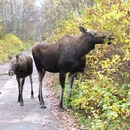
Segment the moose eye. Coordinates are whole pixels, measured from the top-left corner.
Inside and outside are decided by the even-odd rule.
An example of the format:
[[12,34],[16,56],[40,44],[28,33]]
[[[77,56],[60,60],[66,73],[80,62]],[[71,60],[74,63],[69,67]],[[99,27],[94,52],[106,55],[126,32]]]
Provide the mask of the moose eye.
[[22,59],[20,59],[20,62],[22,62]]

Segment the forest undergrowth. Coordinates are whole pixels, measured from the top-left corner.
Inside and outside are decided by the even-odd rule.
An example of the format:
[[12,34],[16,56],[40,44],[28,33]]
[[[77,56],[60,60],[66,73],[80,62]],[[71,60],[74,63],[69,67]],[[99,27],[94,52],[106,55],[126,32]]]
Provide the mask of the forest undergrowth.
[[[86,66],[85,70],[84,75],[80,75],[80,80],[75,80],[72,92],[71,104],[80,122],[84,124],[84,129],[87,130],[129,130],[130,128],[130,68],[130,22],[129,24],[130,18],[130,12],[129,5],[130,7],[130,2],[124,2],[120,0],[107,0],[98,1],[100,0],[95,0],[95,6],[87,6],[80,11],[80,15],[74,12],[71,19],[67,20],[62,20],[59,24],[56,30],[52,33],[53,35],[46,40],[54,42],[66,34],[74,35],[79,33],[78,26],[82,25],[82,26],[100,31],[101,32],[110,32],[114,38],[115,38],[110,46],[106,45],[102,46],[98,45],[96,46],[95,50],[91,51],[86,57]],[[65,95],[67,98],[67,91]]]
[[[85,28],[89,28],[97,30],[100,32],[107,32],[111,33],[114,38],[111,45],[97,45],[93,51],[86,55],[86,65],[84,75],[80,74],[75,81],[73,86],[72,93],[71,104],[78,121],[84,126],[83,129],[86,130],[130,130],[130,21],[130,1],[114,0],[113,1],[109,0],[95,0],[95,4],[92,6],[81,6],[80,10],[77,12],[66,13],[68,14],[70,19],[60,21],[56,29],[50,34],[53,34],[49,37],[47,33],[43,35],[47,40],[54,43],[63,36],[67,34],[71,35],[75,35],[79,33],[78,26],[84,26]],[[14,55],[23,50],[31,45],[30,43],[25,43],[13,34],[3,34],[3,29],[0,25],[0,64],[8,60],[8,54]],[[67,88],[65,95],[65,102],[67,98]],[[67,87],[67,81],[66,84]]]

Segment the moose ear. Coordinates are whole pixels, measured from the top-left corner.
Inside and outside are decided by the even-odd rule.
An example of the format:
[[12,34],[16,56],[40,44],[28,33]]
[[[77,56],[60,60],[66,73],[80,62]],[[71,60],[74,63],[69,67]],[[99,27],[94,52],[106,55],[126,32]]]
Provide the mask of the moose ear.
[[87,33],[87,29],[81,26],[79,26],[79,30],[83,33]]
[[10,55],[8,55],[8,59],[11,60],[13,57]]
[[18,65],[19,59],[19,55],[16,55],[16,61]]
[[19,55],[16,55],[16,59],[20,58],[19,57]]

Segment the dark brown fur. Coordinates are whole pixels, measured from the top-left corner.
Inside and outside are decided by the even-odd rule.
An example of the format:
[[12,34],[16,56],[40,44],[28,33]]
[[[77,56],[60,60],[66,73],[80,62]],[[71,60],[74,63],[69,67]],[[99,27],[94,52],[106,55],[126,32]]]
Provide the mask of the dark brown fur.
[[69,77],[69,84],[70,90],[68,102],[70,102],[71,92],[72,85],[74,80],[75,75],[76,77],[77,72],[81,72],[84,70],[86,61],[85,56],[87,54],[92,50],[95,48],[95,44],[103,44],[106,37],[106,36],[95,37],[95,36],[88,32],[87,31],[85,28],[81,27],[79,27],[79,28],[82,33],[76,36],[66,36],[59,40],[57,43],[53,44],[45,42],[43,42],[37,45],[32,48],[32,52],[33,56],[39,76],[39,97],[40,103],[42,108],[46,108],[45,107],[42,94],[42,80],[46,71],[52,72],[55,73],[59,73],[59,79],[61,87],[60,101],[59,106],[61,108],[63,108],[63,96],[65,84],[66,73],[70,72]]
[[25,56],[27,55],[21,53],[15,56],[17,57],[14,58],[9,55],[8,57],[10,61],[10,68],[8,74],[11,76],[15,74],[16,76],[16,77],[18,84],[19,95],[18,96],[18,102],[20,102],[20,105],[23,106],[23,86],[25,81],[25,77],[29,76],[30,77],[31,89],[31,98],[33,98],[33,92],[32,79],[32,75],[31,77],[33,70],[33,62],[31,57],[29,56]]

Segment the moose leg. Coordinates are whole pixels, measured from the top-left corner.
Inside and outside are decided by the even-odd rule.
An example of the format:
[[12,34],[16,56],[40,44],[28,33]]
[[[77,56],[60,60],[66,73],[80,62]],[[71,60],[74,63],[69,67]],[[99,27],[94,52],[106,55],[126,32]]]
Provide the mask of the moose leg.
[[23,87],[25,80],[25,78],[22,78],[20,86],[20,104],[22,107],[24,103],[23,102]]
[[68,79],[68,104],[69,106],[67,107],[71,107],[69,104],[71,100],[71,95],[72,87],[74,80],[75,76],[76,78],[77,73],[70,73]]
[[59,77],[60,85],[61,85],[60,90],[60,99],[59,108],[62,109],[63,109],[63,96],[64,92],[65,82],[66,74],[64,73],[60,73]]
[[16,77],[18,85],[18,94],[19,92],[18,97],[18,102],[20,102],[20,78]]
[[38,71],[39,77],[39,95],[38,95],[41,107],[42,108],[46,108],[43,98],[42,89],[42,81],[46,71],[43,69],[41,70],[43,71]]
[[29,75],[31,86],[31,99],[35,99],[34,98],[33,86],[32,75]]

